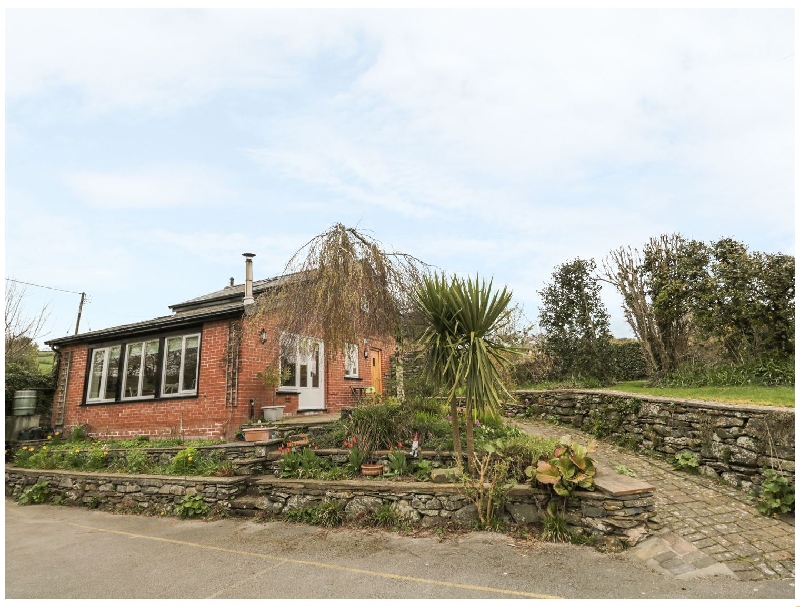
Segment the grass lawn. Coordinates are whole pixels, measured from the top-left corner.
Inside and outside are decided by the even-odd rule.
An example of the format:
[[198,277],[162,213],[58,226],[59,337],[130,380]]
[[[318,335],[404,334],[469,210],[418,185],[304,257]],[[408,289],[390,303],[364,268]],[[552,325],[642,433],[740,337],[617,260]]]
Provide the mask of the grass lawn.
[[733,404],[749,404],[794,407],[794,387],[734,386],[712,386],[679,388],[681,387],[660,388],[646,387],[646,381],[621,382],[609,387],[609,389],[648,395],[666,397],[672,397],[719,402]]

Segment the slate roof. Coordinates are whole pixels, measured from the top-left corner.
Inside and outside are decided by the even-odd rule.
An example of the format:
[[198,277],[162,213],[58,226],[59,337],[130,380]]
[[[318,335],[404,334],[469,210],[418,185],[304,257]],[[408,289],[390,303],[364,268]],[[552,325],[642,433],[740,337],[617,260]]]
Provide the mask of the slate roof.
[[[135,337],[197,324],[213,319],[240,316],[244,313],[245,307],[243,303],[245,284],[238,284],[170,306],[174,314],[145,321],[112,327],[49,340],[45,344],[56,347],[85,342],[97,342],[125,337]],[[256,297],[267,290],[287,283],[298,278],[298,273],[273,278],[253,281],[253,292]]]

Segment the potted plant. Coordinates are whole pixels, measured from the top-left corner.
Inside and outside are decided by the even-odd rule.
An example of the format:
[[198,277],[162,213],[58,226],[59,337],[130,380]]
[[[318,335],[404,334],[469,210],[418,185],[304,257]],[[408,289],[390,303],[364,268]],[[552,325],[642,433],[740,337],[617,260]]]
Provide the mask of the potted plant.
[[246,441],[250,442],[268,440],[274,436],[275,428],[267,424],[263,424],[260,419],[259,421],[252,425],[243,427],[242,432]]
[[258,373],[256,377],[260,378],[267,391],[267,395],[271,397],[271,405],[262,407],[262,414],[265,421],[276,421],[282,418],[284,409],[284,405],[275,405],[275,397],[276,391],[280,383],[283,378],[278,364],[273,363],[266,365],[264,371]]
[[372,463],[374,446],[368,435],[362,435],[360,442],[355,435],[352,439],[351,447],[358,442],[361,454],[361,459],[360,470],[362,475],[367,476],[381,476],[383,473],[383,464]]

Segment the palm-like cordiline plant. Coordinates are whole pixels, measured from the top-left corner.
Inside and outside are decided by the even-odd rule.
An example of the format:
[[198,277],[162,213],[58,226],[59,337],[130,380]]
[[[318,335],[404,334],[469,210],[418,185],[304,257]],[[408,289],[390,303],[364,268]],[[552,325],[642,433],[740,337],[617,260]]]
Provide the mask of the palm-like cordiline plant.
[[466,441],[468,462],[472,463],[474,456],[473,419],[475,410],[495,410],[500,403],[505,389],[501,380],[501,369],[509,362],[509,357],[515,350],[496,339],[495,335],[510,319],[511,292],[504,288],[499,292],[493,292],[492,281],[487,284],[477,278],[464,280],[454,276],[449,280],[443,276],[424,277],[416,293],[416,305],[423,319],[423,329],[417,341],[422,351],[423,368],[429,377],[445,383],[451,408],[454,445],[457,455],[457,463],[461,466],[460,436],[455,395],[460,386],[464,389],[466,400]]

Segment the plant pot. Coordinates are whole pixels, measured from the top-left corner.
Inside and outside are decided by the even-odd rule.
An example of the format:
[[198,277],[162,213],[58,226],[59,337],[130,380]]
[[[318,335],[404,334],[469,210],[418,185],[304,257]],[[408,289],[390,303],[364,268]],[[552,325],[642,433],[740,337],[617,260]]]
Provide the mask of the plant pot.
[[266,406],[261,408],[264,421],[276,421],[280,420],[283,416],[284,411],[285,407],[283,404],[279,406]]
[[245,437],[245,440],[249,442],[261,441],[270,439],[274,429],[266,428],[250,427],[252,428],[243,428],[242,431]]
[[361,464],[361,471],[362,475],[367,476],[381,476],[383,472],[383,464]]

